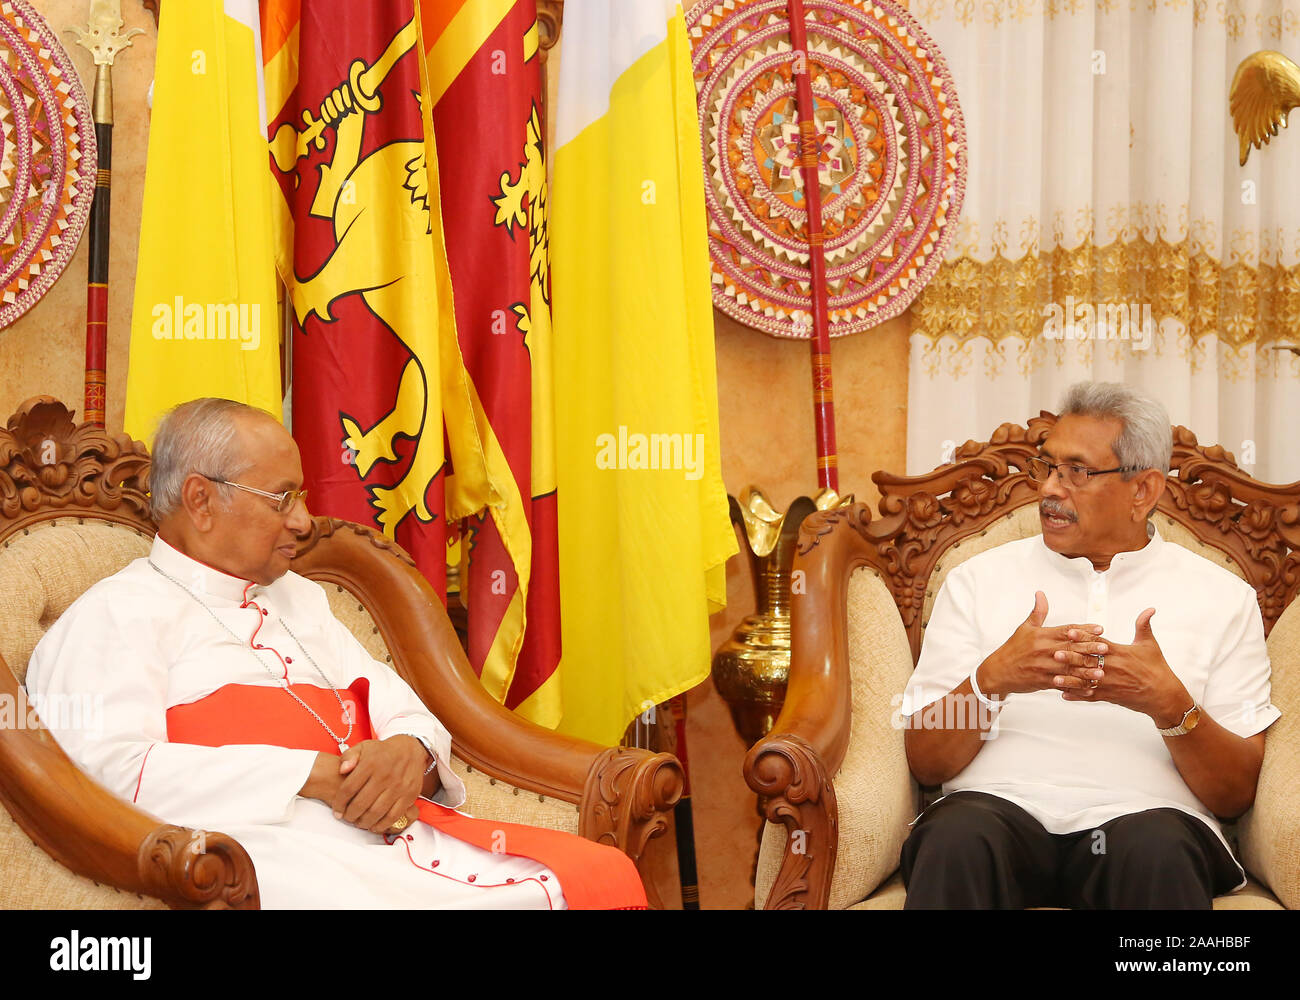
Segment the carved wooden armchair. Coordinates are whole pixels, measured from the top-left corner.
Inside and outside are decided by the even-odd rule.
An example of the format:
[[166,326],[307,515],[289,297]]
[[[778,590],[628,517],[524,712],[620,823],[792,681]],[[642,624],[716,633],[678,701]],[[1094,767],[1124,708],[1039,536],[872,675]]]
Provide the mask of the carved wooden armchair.
[[[921,794],[907,768],[899,708],[933,603],[948,572],[967,558],[996,545],[1040,533],[1036,487],[1023,470],[1056,419],[1046,412],[1023,427],[1004,423],[987,443],[967,442],[951,463],[921,477],[872,475],[882,495],[878,520],[866,504],[813,514],[803,524],[793,569],[805,573],[805,593],[792,601],[792,661],[785,704],[770,734],[751,748],[743,765],[747,782],[758,795],[767,817],[756,879],[756,908],[900,908],[906,895],[897,867],[908,824],[920,810]],[[1250,582],[1258,592],[1272,664],[1272,699],[1283,715],[1269,730],[1255,805],[1235,824],[1240,858],[1252,878],[1240,893],[1215,900],[1215,908],[1300,908],[1300,610],[1290,606],[1300,582],[1300,483],[1274,487],[1247,476],[1221,447],[1202,448],[1188,429],[1174,427],[1173,471],[1153,517],[1163,537],[1207,556]]]
[[[30,710],[21,686],[30,654],[45,631],[88,586],[148,552],[154,531],[147,505],[149,459],[143,444],[86,425],[75,427],[69,409],[47,396],[25,402],[0,434],[0,801],[0,908],[257,907],[259,891],[250,857],[235,840],[208,832],[203,853],[192,851],[193,831],[166,824],[108,792],[75,767]],[[487,696],[468,663],[436,596],[405,553],[369,528],[318,516],[293,568],[324,586],[334,611],[378,660],[391,662],[453,735],[453,766],[468,787],[466,810],[480,816],[565,830],[621,848],[641,866],[651,840],[661,835],[684,783],[679,762],[669,754],[601,746],[544,730],[515,716]],[[659,905],[651,879],[645,879],[651,905]]]

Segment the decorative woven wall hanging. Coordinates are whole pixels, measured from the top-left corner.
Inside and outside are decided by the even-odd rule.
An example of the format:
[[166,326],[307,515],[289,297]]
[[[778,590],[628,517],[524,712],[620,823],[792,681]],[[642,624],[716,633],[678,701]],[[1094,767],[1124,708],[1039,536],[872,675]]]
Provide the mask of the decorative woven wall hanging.
[[96,145],[90,106],[74,65],[45,21],[23,0],[0,0],[0,330],[14,322],[50,289],[73,256],[85,227],[95,189]]
[[[889,0],[805,0],[808,53],[818,144],[831,337],[860,332],[902,312],[939,267],[964,195],[967,158],[964,129],[951,74],[934,44],[904,7]],[[786,0],[708,0],[696,4],[687,16],[700,109],[715,305],[733,319],[775,336],[807,339],[811,334],[807,217],[799,158],[799,119],[792,68],[802,55],[791,50]]]

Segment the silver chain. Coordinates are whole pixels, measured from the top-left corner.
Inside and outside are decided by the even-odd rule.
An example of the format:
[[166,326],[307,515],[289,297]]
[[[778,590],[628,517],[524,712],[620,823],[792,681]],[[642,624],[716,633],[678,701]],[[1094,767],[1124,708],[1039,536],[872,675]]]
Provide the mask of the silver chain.
[[[301,642],[285,623],[282,617],[276,616],[279,623],[299,647],[309,662],[333,693],[338,703],[344,720],[348,722],[347,732],[341,739],[315,710],[290,689],[287,677],[277,677],[273,669],[263,661],[251,647],[246,647],[256,662],[264,668],[281,686],[283,690],[309,713],[325,730],[343,753],[348,749],[347,741],[351,738],[353,727],[349,711],[344,705],[339,692]],[[149,564],[156,572],[180,588],[197,603],[227,632],[243,647],[245,643],[229,626],[218,618],[210,607],[179,580],[162,570],[150,559]]]

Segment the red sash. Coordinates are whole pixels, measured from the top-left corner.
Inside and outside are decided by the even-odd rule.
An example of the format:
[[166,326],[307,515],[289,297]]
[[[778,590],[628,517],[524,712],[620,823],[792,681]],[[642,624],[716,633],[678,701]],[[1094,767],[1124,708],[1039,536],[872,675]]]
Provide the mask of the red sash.
[[[230,684],[195,702],[173,706],[167,710],[168,741],[214,747],[230,745],[275,745],[289,748],[311,750],[341,756],[339,748],[319,722],[279,686]],[[368,708],[369,679],[359,678],[348,688],[339,690],[339,699],[328,689],[303,683],[291,684],[290,689],[319,715],[340,738],[347,734],[349,718],[353,726],[347,745],[356,746],[360,741],[373,739]]]
[[[472,818],[422,798],[418,802],[420,821],[454,838],[489,851],[534,859],[554,871],[558,879],[570,909],[647,908],[646,892],[633,862],[620,850],[570,834],[536,827]],[[174,706],[167,711],[168,741],[216,747],[249,744],[272,745],[340,755],[339,748],[315,719],[277,686],[231,684],[193,703]],[[368,680],[360,679],[339,692],[353,725],[349,746],[373,737],[368,710]],[[342,737],[349,725],[330,690],[306,684],[293,684],[291,689]]]

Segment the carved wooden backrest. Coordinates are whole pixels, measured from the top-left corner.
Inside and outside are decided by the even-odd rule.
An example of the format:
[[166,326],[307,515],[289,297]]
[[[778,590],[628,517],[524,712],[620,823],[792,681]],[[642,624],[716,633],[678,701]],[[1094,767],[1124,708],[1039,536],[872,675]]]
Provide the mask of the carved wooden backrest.
[[[1037,488],[1025,471],[1028,458],[1035,455],[1057,418],[1044,411],[1025,426],[1003,423],[986,442],[969,441],[956,451],[953,462],[922,476],[907,477],[878,472],[872,476],[882,495],[879,519],[873,519],[865,506],[816,514],[806,520],[800,551],[808,551],[833,524],[850,517],[869,546],[868,560],[888,584],[902,617],[915,658],[919,654],[927,592],[935,566],[954,545],[987,530],[1011,511],[1037,501]],[[1233,456],[1220,446],[1202,447],[1189,429],[1175,425],[1172,469],[1157,509],[1187,529],[1196,539],[1228,557],[1257,592],[1267,633],[1300,588],[1300,483],[1285,485],[1264,484],[1239,469]]]

